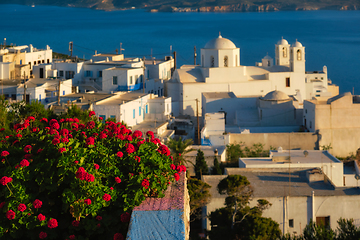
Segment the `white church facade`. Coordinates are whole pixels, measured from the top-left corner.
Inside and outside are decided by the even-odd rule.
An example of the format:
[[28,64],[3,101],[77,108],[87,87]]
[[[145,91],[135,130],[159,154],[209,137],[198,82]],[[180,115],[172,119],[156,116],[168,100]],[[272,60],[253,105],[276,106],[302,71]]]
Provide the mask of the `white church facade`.
[[[318,97],[333,96],[338,94],[338,87],[333,85],[328,85],[327,69],[325,65],[321,71],[311,72],[305,72],[305,47],[298,41],[291,45],[284,39],[281,39],[275,46],[275,63],[271,57],[267,56],[263,58],[261,63],[257,63],[256,66],[243,66],[240,62],[240,49],[236,47],[233,42],[220,36],[209,41],[201,51],[201,65],[196,66],[192,65],[185,65],[175,71],[171,80],[166,83],[166,92],[167,96],[171,96],[174,104],[179,104],[179,115],[186,115],[195,116],[197,100],[199,101],[201,107],[202,93],[207,92],[233,92],[237,97],[256,96],[264,96],[271,91],[278,90],[292,96],[301,104],[305,100],[314,97]],[[199,116],[203,112],[199,108]]]

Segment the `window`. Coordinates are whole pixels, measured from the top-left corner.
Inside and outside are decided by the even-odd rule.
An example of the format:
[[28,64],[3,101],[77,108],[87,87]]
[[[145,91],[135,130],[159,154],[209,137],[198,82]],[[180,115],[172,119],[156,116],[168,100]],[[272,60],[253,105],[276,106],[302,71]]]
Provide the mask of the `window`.
[[50,61],[51,60],[47,59],[47,63],[50,63]]
[[268,66],[272,65],[271,64],[270,59],[268,62]]
[[141,116],[141,107],[139,107],[139,116]]
[[46,61],[42,60],[42,64],[43,63]]
[[283,57],[286,58],[287,58],[287,48],[285,47],[283,47]]
[[114,115],[110,115],[110,118],[116,120],[116,116]]
[[62,71],[59,71],[59,77],[63,77],[64,75],[64,71],[60,70]]
[[98,77],[102,77],[102,71],[99,71],[98,73]]
[[87,70],[86,72],[85,70],[85,77],[92,77],[92,71]]
[[65,91],[63,91],[63,95],[65,95]]
[[36,65],[36,61],[34,61],[34,65]]
[[297,50],[297,59],[299,62],[302,58],[301,54],[301,50],[299,50],[301,49]]
[[316,90],[316,92],[321,92],[321,90]]
[[292,228],[294,227],[294,219],[289,219],[289,227]]
[[38,64],[41,64],[41,61],[39,59]]
[[41,101],[41,94],[39,94],[39,101]]
[[133,119],[135,119],[135,109],[133,109]]
[[225,56],[224,59],[224,67],[228,67],[228,56]]
[[113,76],[113,85],[117,85],[118,84],[117,77],[118,76]]
[[286,87],[290,87],[290,78],[288,76],[286,79]]
[[213,56],[210,57],[211,61],[211,67],[214,67],[215,65],[215,60]]
[[130,84],[133,84],[133,78],[134,77],[130,76]]
[[146,105],[145,108],[145,112],[147,115],[148,111],[148,105]]
[[104,123],[106,119],[106,115],[100,115],[98,116],[102,118],[102,122]]

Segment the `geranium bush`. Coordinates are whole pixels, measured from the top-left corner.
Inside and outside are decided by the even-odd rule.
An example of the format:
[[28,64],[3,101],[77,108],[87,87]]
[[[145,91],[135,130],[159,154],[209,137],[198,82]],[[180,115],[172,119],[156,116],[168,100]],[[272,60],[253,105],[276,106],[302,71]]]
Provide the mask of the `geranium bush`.
[[179,172],[186,170],[184,166],[174,166],[169,149],[149,132],[143,137],[140,131],[133,132],[120,123],[98,121],[93,112],[90,111],[88,121],[82,122],[75,118],[57,119],[36,119],[32,116],[28,117],[20,123],[14,125],[12,135],[5,135],[4,129],[0,129],[0,239],[125,239],[132,208],[138,205],[147,197],[162,197],[164,191],[171,182],[179,179]]

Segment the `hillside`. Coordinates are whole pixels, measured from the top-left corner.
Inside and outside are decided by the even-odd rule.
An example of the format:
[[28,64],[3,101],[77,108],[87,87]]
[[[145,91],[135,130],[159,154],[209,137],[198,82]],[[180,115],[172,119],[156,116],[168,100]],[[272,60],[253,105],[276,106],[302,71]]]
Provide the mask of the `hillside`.
[[51,1],[45,0],[0,0],[0,4],[45,5],[51,5],[73,7],[80,7],[112,11],[110,10],[128,9],[133,7],[138,8],[144,8],[153,11],[169,11],[182,12],[195,11],[206,12],[210,11],[223,12],[238,12],[261,11],[273,11],[296,10],[322,10],[326,9],[339,10],[356,10],[360,9],[360,0],[269,0],[201,0],[197,1],[193,0],[187,0],[183,1],[175,0],[55,0]]

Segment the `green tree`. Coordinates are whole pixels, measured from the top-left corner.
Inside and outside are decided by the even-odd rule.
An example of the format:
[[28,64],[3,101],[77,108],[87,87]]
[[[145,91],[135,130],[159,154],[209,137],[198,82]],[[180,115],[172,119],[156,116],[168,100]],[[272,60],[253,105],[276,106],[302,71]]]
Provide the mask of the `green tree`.
[[183,157],[183,155],[189,152],[190,152],[195,150],[189,147],[194,144],[192,139],[189,139],[183,140],[180,136],[177,140],[172,138],[168,139],[165,144],[166,144],[171,151],[172,155],[174,159],[174,164],[179,165],[177,164],[185,165],[185,160]]
[[83,110],[79,107],[77,105],[71,104],[68,108],[67,112],[60,115],[62,116],[59,117],[64,118],[77,118],[82,122],[88,121],[90,119],[89,115],[89,111],[87,110]]
[[336,232],[337,236],[336,239],[339,240],[351,240],[360,239],[360,229],[355,226],[354,224],[354,220],[352,219],[345,219],[341,218],[337,221],[338,225]]
[[222,175],[222,169],[221,171],[220,165],[218,161],[216,155],[214,158],[214,165],[212,169],[212,174],[215,175]]
[[304,229],[303,234],[303,236],[304,240],[330,240],[335,238],[335,234],[333,230],[330,228],[329,228],[322,224],[318,225],[314,222],[311,220],[309,224],[308,223]]
[[203,175],[207,175],[209,172],[207,164],[205,160],[204,153],[201,149],[198,149],[196,158],[195,169],[196,178],[201,179],[202,174]]
[[278,223],[269,218],[262,217],[262,212],[272,205],[266,199],[259,199],[257,205],[253,207],[249,207],[249,202],[253,192],[253,190],[249,182],[245,176],[237,175],[229,175],[229,176],[220,181],[218,185],[218,192],[221,194],[228,194],[228,196],[225,200],[226,207],[218,209],[210,214],[210,219],[212,228],[209,234],[210,239],[243,239],[247,240],[258,239],[276,239],[280,237],[281,232]]
[[241,143],[239,144],[235,143],[231,143],[233,144],[228,144],[226,147],[226,161],[229,162],[236,162],[240,159],[239,158],[244,156],[243,151],[240,144],[243,144]]
[[210,192],[209,191],[211,187],[211,186],[204,182],[200,180],[193,178],[189,178],[187,182],[187,187],[189,192],[190,198],[190,212],[191,218],[192,220],[201,218],[201,208],[205,206],[206,204],[210,202],[211,196]]

